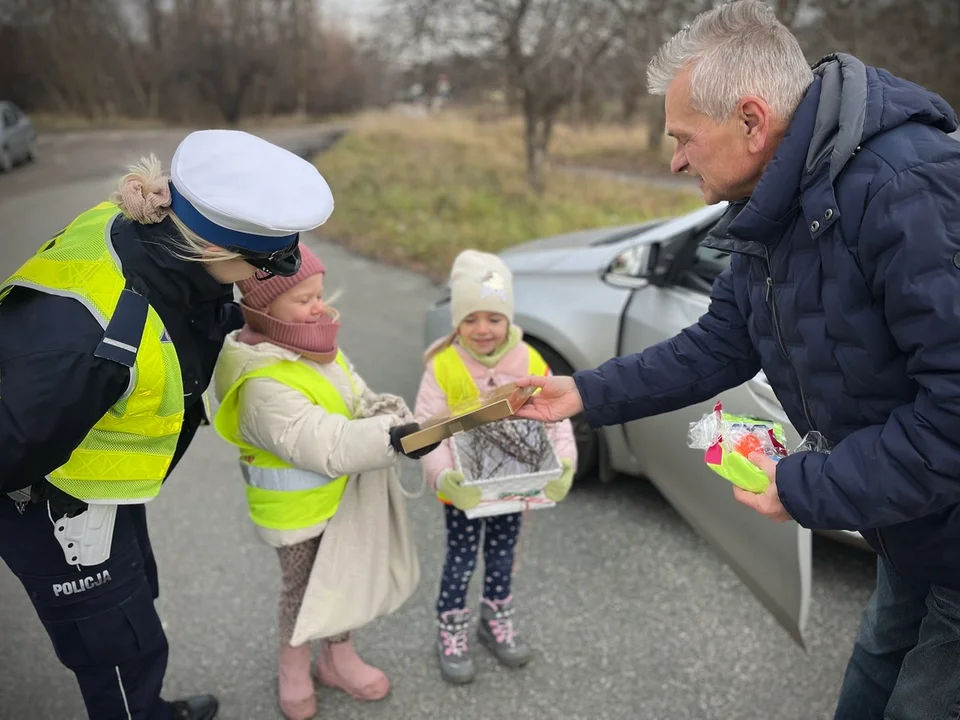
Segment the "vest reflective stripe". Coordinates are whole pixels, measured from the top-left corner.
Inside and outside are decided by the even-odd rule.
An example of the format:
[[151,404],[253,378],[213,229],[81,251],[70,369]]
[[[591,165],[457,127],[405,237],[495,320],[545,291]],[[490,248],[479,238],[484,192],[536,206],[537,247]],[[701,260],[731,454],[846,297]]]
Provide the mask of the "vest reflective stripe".
[[246,495],[250,518],[257,525],[274,530],[295,530],[312,527],[331,518],[335,514],[344,491],[348,476],[342,476],[327,486],[311,490],[278,492],[246,486]]
[[263,468],[241,462],[241,471],[245,481],[250,487],[265,490],[285,492],[309,490],[328,485],[337,479],[327,475],[315,473],[297,468]]
[[[434,356],[434,374],[439,386],[446,396],[448,407],[462,410],[480,399],[480,393],[460,353],[453,344]],[[549,367],[538,351],[528,344],[524,343],[528,351],[528,375],[546,375],[549,371]],[[438,492],[436,497],[446,504],[452,504],[443,494]]]
[[[336,513],[348,476],[332,478],[297,468],[265,450],[251,446],[240,436],[239,388],[248,380],[260,377],[270,378],[300,392],[328,412],[339,414],[352,419],[352,414],[344,399],[328,379],[302,362],[284,360],[278,361],[266,358],[264,365],[252,369],[240,376],[226,392],[214,418],[213,425],[223,438],[240,449],[242,471],[247,484],[246,493],[251,520],[258,525],[274,530],[294,530],[310,527],[330,518]],[[335,361],[349,377],[355,395],[356,391],[345,357],[339,351]]]
[[49,474],[48,481],[70,495],[88,502],[127,503],[145,502],[157,494],[174,455],[183,420],[184,408],[180,363],[172,343],[160,341],[165,332],[159,316],[143,297],[127,289],[120,262],[110,240],[111,228],[119,213],[115,204],[103,203],[77,217],[62,233],[43,246],[0,287],[0,302],[16,285],[81,301],[105,330],[103,339],[95,354],[130,368],[131,380],[127,391],[89,432],[64,464]]

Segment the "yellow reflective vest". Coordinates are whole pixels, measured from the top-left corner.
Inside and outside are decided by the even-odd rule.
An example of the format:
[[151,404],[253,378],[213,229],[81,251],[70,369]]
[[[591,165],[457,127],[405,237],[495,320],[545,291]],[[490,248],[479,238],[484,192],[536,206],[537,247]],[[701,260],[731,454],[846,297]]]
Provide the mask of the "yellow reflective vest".
[[76,299],[83,304],[104,327],[104,335],[95,355],[130,367],[131,381],[127,391],[94,426],[64,464],[48,474],[49,482],[70,495],[90,503],[143,503],[157,495],[174,456],[184,416],[182,378],[177,354],[159,317],[143,296],[127,288],[120,263],[111,241],[111,228],[120,212],[115,204],[105,202],[80,215],[59,235],[47,243],[0,287],[0,303],[15,286]]
[[[464,408],[470,403],[480,399],[481,394],[455,345],[451,345],[435,355],[433,359],[433,368],[435,379],[446,397],[448,407]],[[524,343],[528,352],[528,375],[547,375],[549,367],[539,352],[528,343]],[[446,504],[452,504],[442,493],[437,493],[437,497]]]
[[[327,411],[352,419],[352,413],[341,395],[328,379],[304,363],[270,358],[265,365],[253,369],[239,377],[227,390],[214,418],[214,427],[223,438],[241,450],[241,469],[246,485],[246,494],[251,520],[259,526],[275,530],[295,530],[307,528],[329,519],[336,513],[348,479],[347,475],[334,478],[295,467],[265,450],[249,445],[240,435],[239,389],[248,380],[260,377],[270,378],[296,390]],[[343,353],[338,351],[335,361],[346,372],[352,386],[353,380]]]

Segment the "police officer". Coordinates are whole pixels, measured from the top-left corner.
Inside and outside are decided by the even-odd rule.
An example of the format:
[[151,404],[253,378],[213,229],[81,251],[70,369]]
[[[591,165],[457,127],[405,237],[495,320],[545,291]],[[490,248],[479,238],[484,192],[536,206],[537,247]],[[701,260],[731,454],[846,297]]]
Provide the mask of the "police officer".
[[202,395],[209,382],[225,335],[243,323],[232,296],[232,283],[254,276],[293,275],[299,267],[298,233],[322,225],[333,210],[333,199],[325,180],[309,162],[254,136],[239,131],[211,130],[188,134],[176,151],[168,178],[152,156],[127,176],[111,200],[83,213],[0,286],[0,556],[23,583],[62,663],[75,673],[90,717],[99,720],[127,719],[158,720],[209,720],[217,714],[218,701],[208,694],[168,703],[160,698],[169,647],[153,603],[158,594],[157,569],[147,530],[144,504],[157,494],[205,419]]

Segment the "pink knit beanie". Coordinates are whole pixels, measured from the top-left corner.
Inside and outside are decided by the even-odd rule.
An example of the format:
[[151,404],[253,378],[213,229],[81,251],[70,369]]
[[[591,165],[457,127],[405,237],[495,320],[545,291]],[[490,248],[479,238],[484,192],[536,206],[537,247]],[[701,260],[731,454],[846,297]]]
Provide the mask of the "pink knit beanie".
[[285,292],[305,280],[317,274],[325,274],[326,268],[320,259],[306,246],[299,244],[303,264],[295,275],[288,277],[275,276],[269,279],[261,281],[254,277],[238,282],[237,285],[243,296],[245,304],[254,309],[264,311],[275,300]]

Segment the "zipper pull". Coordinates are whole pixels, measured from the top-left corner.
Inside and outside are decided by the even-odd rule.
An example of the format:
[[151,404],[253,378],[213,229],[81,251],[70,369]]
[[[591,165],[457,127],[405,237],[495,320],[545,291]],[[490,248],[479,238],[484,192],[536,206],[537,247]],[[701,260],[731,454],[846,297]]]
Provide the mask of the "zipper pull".
[[770,303],[769,302],[771,297],[771,292],[773,288],[773,280],[769,275],[766,279],[767,290],[766,293],[766,302]]

